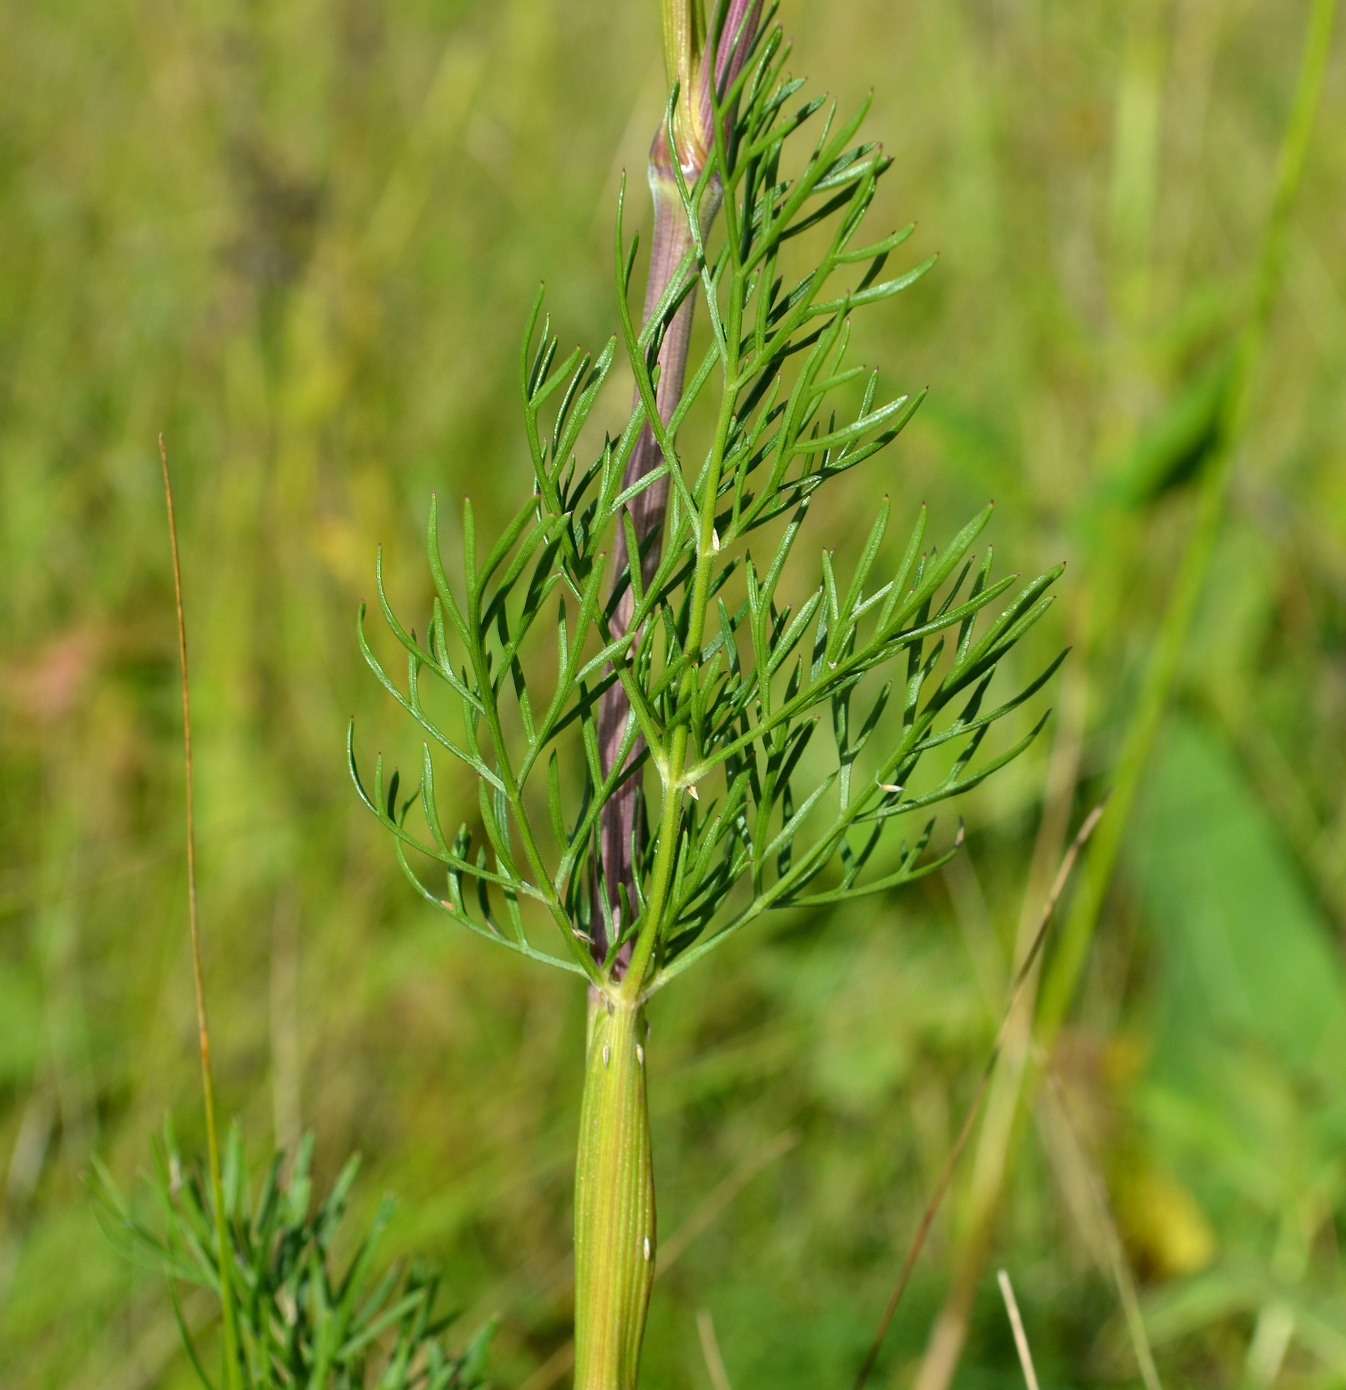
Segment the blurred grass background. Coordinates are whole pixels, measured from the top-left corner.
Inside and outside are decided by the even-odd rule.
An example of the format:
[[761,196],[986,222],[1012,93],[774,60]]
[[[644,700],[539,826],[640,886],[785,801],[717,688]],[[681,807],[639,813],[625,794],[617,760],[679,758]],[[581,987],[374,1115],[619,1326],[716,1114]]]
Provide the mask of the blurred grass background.
[[[0,567],[0,1384],[124,1389],[190,1384],[161,1284],[124,1268],[98,1230],[82,1179],[95,1152],[131,1183],[166,1112],[200,1132],[184,886],[178,713],[170,577],[154,437],[164,429],[175,465],[193,660],[204,910],[218,1083],[256,1158],[311,1127],[329,1177],[353,1148],[367,1155],[361,1201],[399,1194],[393,1246],[438,1258],[467,1328],[499,1311],[498,1385],[539,1390],[565,1379],[571,1172],[584,1016],[579,992],[452,932],[411,895],[345,778],[345,723],[405,762],[416,745],[359,661],[353,622],[382,542],[395,601],[421,604],[427,495],[469,492],[488,525],[529,485],[514,375],[518,335],[538,277],[564,339],[598,344],[613,330],[610,235],[620,169],[639,170],[663,97],[654,0],[124,0],[10,0],[0,50]],[[861,359],[932,395],[897,447],[826,494],[810,524],[845,550],[887,490],[902,513],[927,500],[939,536],[994,496],[993,540],[1015,569],[1072,562],[1036,656],[1073,644],[1048,733],[1021,764],[968,799],[969,853],[921,888],[824,915],[783,917],[656,1002],[651,1060],[661,1232],[704,1226],[657,1288],[644,1374],[649,1389],[708,1386],[694,1315],[708,1306],[737,1387],[848,1386],[994,1035],[1020,918],[1033,919],[1065,836],[1102,791],[1191,519],[1216,378],[1246,303],[1309,6],[1299,0],[945,0],[785,0],[800,70],[852,103],[873,88],[872,130],[896,158],[874,226],[919,219],[916,254],[943,253],[936,273],[858,326]],[[992,1270],[1010,1266],[1046,1385],[1136,1382],[1091,1191],[1093,1163],[1105,1179],[1167,1384],[1346,1384],[1346,797],[1346,62],[1338,39],[1228,517],[1170,713],[1056,1063],[1074,1121],[1043,1091],[1017,1149],[957,1384],[1010,1384],[1018,1373]],[[875,1383],[911,1384],[966,1221],[968,1161],[937,1223]]]

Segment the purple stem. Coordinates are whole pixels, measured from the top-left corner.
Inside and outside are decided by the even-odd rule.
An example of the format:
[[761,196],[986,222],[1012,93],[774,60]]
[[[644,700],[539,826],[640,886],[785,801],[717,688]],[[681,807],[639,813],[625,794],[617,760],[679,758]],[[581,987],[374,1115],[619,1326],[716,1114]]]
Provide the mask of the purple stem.
[[[666,124],[661,123],[650,150],[649,177],[654,206],[654,227],[643,318],[647,323],[694,242],[675,179]],[[621,928],[619,885],[625,885],[628,904],[636,904],[633,846],[642,842],[646,829],[639,821],[639,778],[636,774],[624,782],[604,807],[600,819],[600,862],[614,924]],[[660,420],[667,424],[682,397],[696,297],[694,285],[667,326],[658,355],[659,375],[655,393]],[[757,27],[762,0],[730,0],[714,63],[715,79],[720,88],[738,76]],[[669,487],[667,476],[644,490],[629,507],[641,556],[642,583],[648,584],[658,566]],[[679,133],[685,183],[691,187],[704,171],[713,145],[709,49],[702,61],[695,104],[698,129]],[[631,706],[621,686],[614,683],[602,697],[599,713],[600,761],[605,776],[611,771],[622,745]],[[629,486],[663,463],[663,454],[647,421],[624,471],[623,486]],[[628,559],[624,529],[617,529],[609,593],[627,571]],[[592,928],[594,957],[601,963],[607,957],[608,942],[603,918],[596,901]],[[632,616],[634,598],[628,585],[613,618],[613,636],[625,632]],[[722,195],[718,182],[706,192],[700,212],[704,234],[718,212]],[[629,942],[614,964],[614,978],[621,978],[631,955]],[[645,746],[639,738],[627,758],[631,763]]]

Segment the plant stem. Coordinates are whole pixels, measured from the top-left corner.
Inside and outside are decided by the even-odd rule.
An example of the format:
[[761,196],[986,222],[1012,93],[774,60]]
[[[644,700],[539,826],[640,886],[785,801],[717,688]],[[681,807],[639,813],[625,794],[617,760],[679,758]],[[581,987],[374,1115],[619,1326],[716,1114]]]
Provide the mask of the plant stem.
[[186,818],[186,847],[189,905],[189,921],[207,1139],[208,1161],[217,1248],[216,1255],[221,1294],[224,1350],[228,1385],[233,1390],[242,1390],[239,1343],[227,1241],[222,1180],[201,950],[198,900],[195,869],[193,769],[189,675],[180,561],[172,488],[164,438],[160,434],[159,443],[171,548],[179,651],[183,718]]
[[[678,188],[667,120],[660,123],[651,145],[647,170],[655,214],[642,324],[646,326],[695,242]],[[673,122],[688,176],[694,181],[705,168],[706,146],[691,137],[700,105],[696,97],[704,44],[704,25],[698,0],[661,0],[662,37],[667,81],[679,94]],[[645,830],[637,823],[640,787],[632,777],[604,807],[600,822],[601,860],[609,906],[616,930],[622,930],[620,888],[624,886],[628,904],[636,903],[632,844]],[[682,395],[697,291],[693,284],[664,332],[657,358],[659,372],[655,401],[660,422],[667,424]],[[657,569],[669,488],[667,476],[642,492],[629,508],[641,556],[641,575],[646,584]],[[601,767],[605,777],[610,774],[621,747],[631,706],[625,689],[614,683],[600,702],[599,731]],[[623,487],[631,486],[663,463],[663,453],[647,418],[623,475]],[[629,563],[624,529],[617,529],[610,583],[615,588]],[[626,633],[635,599],[629,586],[611,622],[613,637]],[[594,912],[594,956],[602,963],[608,952],[601,912]],[[709,198],[701,214],[706,228],[718,209],[718,199]],[[614,976],[620,980],[631,955],[626,946],[614,967]],[[643,748],[639,739],[627,759],[634,762]],[[633,396],[640,402],[639,386]]]
[[1270,317],[1283,276],[1290,217],[1300,185],[1330,49],[1338,0],[1314,0],[1289,122],[1281,145],[1275,195],[1264,236],[1251,310],[1239,341],[1235,370],[1222,413],[1218,442],[1201,483],[1196,515],[1157,642],[1117,763],[1111,814],[1087,865],[1044,987],[1038,1023],[1039,1042],[1049,1047],[1073,998],[1117,860],[1128,821],[1165,713],[1221,529],[1238,450],[1247,426],[1257,375],[1264,355]]
[[654,1267],[655,1239],[655,1204],[644,1068],[644,1015],[640,1004],[609,997],[592,1010],[576,1169],[575,1211],[576,1308],[575,1313],[575,1390],[631,1390],[635,1386]]
[[[681,818],[689,728],[681,721],[671,731],[661,764],[662,796],[656,859],[639,939],[621,948],[608,987],[590,986],[588,1052],[576,1170],[575,1207],[576,1289],[575,1390],[634,1390],[654,1268],[655,1202],[644,1072],[642,995],[663,925]],[[654,206],[654,228],[643,321],[646,325],[721,208],[722,184],[713,178],[690,217],[680,189],[699,182],[717,143],[712,123],[711,82],[732,80],[756,23],[761,0],[729,0],[717,53],[707,49],[697,0],[663,0],[665,58],[671,88],[676,82],[680,95],[671,126],[663,122],[650,147],[649,179]],[[679,690],[682,708],[695,687],[715,550],[715,509],[734,402],[737,361],[722,361],[723,395],[698,524],[698,552],[686,647],[693,658]],[[640,785],[633,775],[605,806],[600,821],[602,885],[616,930],[623,929],[621,901],[637,903],[635,848],[645,829],[638,821]],[[657,569],[670,480],[666,477],[638,495],[630,509],[639,557],[629,556],[623,527],[617,532],[610,583],[614,588],[631,564],[638,563],[646,586]],[[659,347],[654,407],[661,428],[672,418],[683,393],[697,285],[693,282],[665,328]],[[600,769],[606,779],[621,756],[632,707],[624,687],[614,683],[599,704]],[[665,462],[653,423],[647,418],[623,475],[628,487]],[[613,635],[626,633],[635,609],[630,586],[613,614]],[[594,959],[601,964],[609,952],[601,911],[593,912]],[[643,747],[638,740],[625,756],[633,762]],[[741,285],[734,283],[733,304],[741,307]]]
[[[654,206],[654,231],[644,317],[647,322],[694,243],[672,171],[668,168],[667,131],[661,126],[650,154],[650,183]],[[619,886],[625,886],[627,903],[637,902],[631,845],[644,829],[638,824],[639,784],[633,776],[604,807],[600,822],[602,864],[614,925],[622,927]],[[667,422],[682,395],[695,303],[695,286],[680,305],[661,342],[656,400],[661,421]],[[669,485],[667,476],[640,493],[629,507],[641,556],[641,575],[646,584],[652,578],[661,557],[658,536],[664,524]],[[622,747],[631,701],[620,684],[613,684],[601,699],[598,721],[601,765],[604,776],[609,776]],[[623,488],[632,485],[664,461],[649,421],[642,429],[623,476]],[[634,597],[628,586],[612,619],[612,636],[624,634],[632,617]],[[615,541],[611,583],[615,586],[628,566],[625,532],[619,529]],[[594,912],[595,958],[605,960],[608,948],[601,913]],[[627,946],[616,965],[618,979],[624,971],[631,953]],[[638,739],[627,758],[630,763],[638,757],[644,742]]]
[[1196,514],[1150,664],[1118,758],[1110,809],[1087,861],[1041,993],[1033,1046],[1005,1059],[1009,1066],[997,1080],[980,1143],[964,1233],[956,1256],[953,1280],[917,1380],[918,1390],[947,1390],[959,1360],[976,1288],[988,1254],[1004,1185],[1041,1072],[1033,1055],[1049,1056],[1073,997],[1087,959],[1134,805],[1158,735],[1220,532],[1238,450],[1247,425],[1256,378],[1264,354],[1270,316],[1281,283],[1291,213],[1301,180],[1331,44],[1337,0],[1313,0],[1291,113],[1281,145],[1275,193],[1263,239],[1252,306],[1239,341],[1234,375],[1224,405],[1217,445],[1200,485]]
[[[662,121],[651,145],[648,173],[654,208],[654,226],[643,319],[647,323],[700,236],[704,237],[720,208],[723,188],[714,179],[697,210],[698,229],[689,220],[677,182],[693,187],[704,171],[716,143],[711,104],[711,65],[700,7],[696,0],[661,0],[665,64],[670,91],[675,83],[680,95],[674,115],[675,155],[667,123]],[[625,886],[628,903],[636,903],[632,846],[645,832],[637,822],[640,788],[634,777],[605,805],[601,819],[601,860],[613,921],[620,927],[620,886]],[[657,359],[659,370],[654,402],[661,422],[667,424],[682,397],[697,290],[694,282],[664,332]],[[713,80],[721,84],[734,81],[758,21],[761,0],[729,0],[714,59]],[[643,491],[629,508],[641,554],[641,574],[646,584],[657,570],[670,481],[666,477]],[[623,687],[613,684],[600,702],[599,737],[602,772],[609,775],[619,754],[631,705]],[[650,421],[646,421],[625,470],[623,488],[633,484],[665,461]],[[610,582],[615,586],[629,565],[624,530],[617,529]],[[613,637],[625,633],[635,602],[629,587],[612,618]],[[608,954],[601,913],[595,912],[594,955],[601,963]],[[711,547],[715,493],[711,491],[709,525],[702,517],[703,560]],[[614,966],[615,979],[624,976],[631,955],[626,946]],[[666,786],[680,800],[682,766]],[[628,755],[628,762],[638,757],[644,742],[638,739]],[[725,370],[725,391],[728,396],[734,376]]]
[[[729,355],[724,364],[724,392],[703,493],[698,542],[698,556],[690,607],[685,650],[694,656],[681,680],[679,707],[687,709],[699,675],[695,655],[701,650],[715,550],[714,519],[734,400],[730,385],[737,372],[737,351],[741,321],[742,287],[736,278],[730,289]],[[635,999],[644,987],[660,933],[677,843],[677,825],[685,792],[682,784],[689,730],[685,720],[673,728],[664,780],[660,835],[645,919],[631,959],[624,990],[625,997]]]

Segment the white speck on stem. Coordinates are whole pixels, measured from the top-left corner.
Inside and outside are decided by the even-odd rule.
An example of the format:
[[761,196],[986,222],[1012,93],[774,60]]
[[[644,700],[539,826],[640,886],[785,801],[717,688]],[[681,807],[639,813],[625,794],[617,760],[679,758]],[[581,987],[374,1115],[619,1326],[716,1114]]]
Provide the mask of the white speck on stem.
[[603,1048],[603,1064],[605,1068],[608,1066],[610,1058],[610,1044],[605,1041]]
[[643,1047],[640,1043],[636,1043],[636,1053],[639,1065],[644,1065],[644,1051]]
[[652,1253],[651,1241],[647,1235],[643,1242],[643,1250],[644,1260],[647,1262],[651,1261]]

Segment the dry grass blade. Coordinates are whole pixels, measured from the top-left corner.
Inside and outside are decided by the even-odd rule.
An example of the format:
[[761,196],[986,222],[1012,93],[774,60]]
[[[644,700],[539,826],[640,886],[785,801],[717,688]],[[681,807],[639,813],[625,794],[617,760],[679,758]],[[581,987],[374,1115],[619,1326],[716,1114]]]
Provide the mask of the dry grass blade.
[[732,1390],[717,1341],[712,1317],[708,1309],[703,1308],[697,1312],[697,1324],[703,1355],[714,1390]]
[[788,1129],[765,1143],[722,1180],[703,1200],[692,1214],[660,1248],[657,1255],[656,1280],[667,1273],[695,1239],[720,1215],[752,1178],[800,1142],[798,1132]]
[[854,1390],[862,1390],[872,1372],[894,1316],[904,1294],[913,1269],[970,1135],[1001,1049],[1007,1028],[1026,982],[1039,956],[1056,907],[1078,857],[1102,817],[1107,802],[1106,798],[1086,818],[1063,859],[1043,909],[1037,932],[1011,988],[1002,1019],[975,1093],[953,1146],[920,1221],[894,1288],[854,1384]]
[[1008,1273],[1005,1269],[1000,1269],[997,1276],[1011,1326],[1024,1377],[1029,1390],[1039,1390],[1038,1383],[1030,1349],[1013,1289]]
[[198,899],[195,868],[195,837],[192,738],[189,672],[179,546],[171,479],[164,437],[160,433],[159,446],[171,550],[181,679],[186,813],[186,849],[190,931],[210,1175],[214,1209],[223,1317],[224,1352],[227,1378],[231,1390],[241,1390],[239,1348],[232,1282],[227,1262],[223,1195],[202,959]]
[[573,1339],[563,1344],[522,1383],[520,1390],[549,1390],[566,1376],[573,1367],[575,1358],[575,1345]]
[[1038,1060],[1076,1151],[1104,1238],[1110,1270],[1116,1285],[1132,1347],[1146,1390],[1163,1390],[1141,1311],[1134,1277],[1127,1259],[1105,1184],[1085,1144],[1060,1077],[1046,1056],[1039,1053]]

